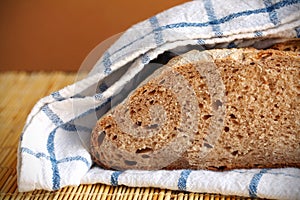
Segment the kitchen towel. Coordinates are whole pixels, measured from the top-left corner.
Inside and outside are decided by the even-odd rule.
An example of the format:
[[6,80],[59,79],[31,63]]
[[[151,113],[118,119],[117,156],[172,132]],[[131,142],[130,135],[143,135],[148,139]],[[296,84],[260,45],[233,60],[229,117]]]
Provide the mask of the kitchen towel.
[[167,51],[177,54],[183,53],[192,48],[205,49],[243,47],[265,48],[275,43],[289,39],[300,37],[300,0],[256,0],[248,1],[198,0],[188,2],[165,11],[154,16],[129,28],[119,39],[106,50],[85,78],[56,92],[39,100],[32,110],[28,117],[20,139],[18,151],[18,185],[19,191],[29,191],[37,189],[54,190],[71,185],[102,183],[113,185],[124,185],[138,187],[156,187],[195,192],[219,193],[225,195],[236,195],[267,198],[290,199],[300,199],[300,169],[294,168],[237,170],[222,172],[215,172],[206,170],[144,171],[129,170],[125,171],[115,171],[102,169],[93,165],[88,147],[90,134],[98,118],[121,100],[135,83],[137,75],[159,55]]

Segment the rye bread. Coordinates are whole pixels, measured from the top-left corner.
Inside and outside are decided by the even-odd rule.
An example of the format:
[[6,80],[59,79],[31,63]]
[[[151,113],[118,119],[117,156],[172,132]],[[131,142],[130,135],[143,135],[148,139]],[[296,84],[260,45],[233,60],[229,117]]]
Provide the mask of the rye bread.
[[258,50],[252,48],[238,49],[221,49],[202,51],[194,50],[174,58],[161,68],[156,71],[148,78],[121,103],[111,110],[97,122],[91,136],[91,152],[93,160],[99,165],[106,168],[122,170],[127,169],[143,169],[147,170],[166,169],[205,169],[222,170],[242,168],[300,167],[300,68],[299,41],[293,50],[283,50],[279,44],[272,49]]

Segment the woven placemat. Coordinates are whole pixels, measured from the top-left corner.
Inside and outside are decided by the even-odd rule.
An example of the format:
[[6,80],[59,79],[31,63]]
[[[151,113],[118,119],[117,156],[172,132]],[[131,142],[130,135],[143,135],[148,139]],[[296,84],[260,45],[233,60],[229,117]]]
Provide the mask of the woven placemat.
[[54,192],[50,192],[41,190],[25,193],[19,193],[17,187],[17,174],[16,170],[17,158],[17,148],[20,134],[21,134],[27,116],[36,102],[41,98],[65,86],[74,82],[78,78],[76,73],[53,72],[50,73],[38,72],[31,73],[19,72],[5,72],[0,74],[0,164],[0,199],[98,199],[102,200],[106,199],[111,200],[167,200],[172,199],[177,200],[199,200],[203,199],[207,200],[228,199],[251,199],[241,197],[225,196],[214,194],[207,194],[191,193],[167,190],[155,188],[134,188],[122,186],[115,187],[102,184],[86,185],[81,185],[77,187],[66,187]]

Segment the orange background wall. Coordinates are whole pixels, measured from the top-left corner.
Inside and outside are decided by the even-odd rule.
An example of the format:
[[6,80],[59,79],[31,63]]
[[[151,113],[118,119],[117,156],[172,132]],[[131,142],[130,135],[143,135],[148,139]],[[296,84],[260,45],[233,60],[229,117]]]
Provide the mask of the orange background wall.
[[90,51],[98,44],[117,33],[124,31],[132,25],[148,18],[157,13],[187,1],[187,0],[109,0],[105,1],[99,0],[0,0],[0,71],[7,70],[28,70],[26,71],[41,70],[48,71],[53,70],[76,71]]

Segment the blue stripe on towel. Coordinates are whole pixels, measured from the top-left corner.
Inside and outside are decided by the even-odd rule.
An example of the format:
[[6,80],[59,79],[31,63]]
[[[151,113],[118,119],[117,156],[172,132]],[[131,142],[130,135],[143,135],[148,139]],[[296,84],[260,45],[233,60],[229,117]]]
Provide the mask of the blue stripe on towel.
[[91,130],[87,127],[80,126],[78,125],[74,125],[73,122],[77,119],[81,118],[93,112],[96,112],[101,109],[109,103],[110,103],[112,98],[107,98],[103,103],[96,107],[90,109],[75,117],[68,122],[65,122],[65,124],[61,118],[49,108],[48,104],[47,104],[42,107],[42,110],[51,121],[58,127],[68,131],[76,131],[76,128],[84,131],[88,131]]
[[254,31],[254,37],[262,37],[263,35],[264,34],[260,31],[256,31],[255,33]]
[[59,161],[57,161],[55,153],[55,144],[54,144],[56,132],[59,127],[58,127],[55,129],[49,134],[47,142],[47,150],[50,156],[51,167],[52,171],[52,189],[55,190],[59,189],[60,187],[60,180],[61,180],[59,171],[58,166],[58,164],[63,162],[78,161],[78,160],[82,161],[88,166],[90,166],[90,163],[84,158],[80,156],[78,157],[69,157],[62,159]]
[[280,22],[278,18],[277,13],[275,9],[268,9],[268,8],[272,6],[272,1],[270,0],[264,0],[264,3],[266,7],[268,12],[270,21],[275,25],[278,25]]
[[48,156],[44,153],[36,153],[29,149],[30,148],[22,147],[21,150],[22,153],[26,153],[36,157],[37,158],[45,158],[46,160],[50,160],[50,157]]
[[[81,156],[74,156],[72,157],[66,157],[62,159],[57,161],[57,164],[68,162],[76,161],[80,161],[84,162],[87,165],[88,169],[91,165],[91,163],[85,158]],[[25,147],[22,147],[21,150],[22,153],[26,153],[35,157],[39,159],[42,158],[46,159],[47,160],[51,160],[50,156],[48,156],[44,153],[36,153],[30,149]]]
[[105,74],[107,75],[111,73],[111,67],[112,63],[110,59],[110,54],[107,52],[105,52],[103,56],[103,61],[102,61],[105,68],[104,71]]
[[247,16],[264,13],[268,13],[272,11],[295,4],[299,3],[300,1],[300,0],[285,0],[274,4],[271,6],[264,8],[257,9],[253,10],[248,10],[230,14],[222,18],[211,21],[201,23],[193,22],[195,23],[186,22],[182,22],[173,24],[169,24],[164,26],[159,27],[159,29],[163,30],[168,29],[178,28],[189,27],[205,27],[211,25],[217,25],[225,23],[232,20],[243,16]]
[[153,30],[154,34],[154,37],[156,45],[160,45],[160,44],[164,43],[163,37],[162,33],[160,29],[157,28],[159,28],[159,24],[158,20],[156,16],[154,16],[150,18],[149,21],[154,31]]
[[116,171],[112,173],[111,178],[111,185],[114,186],[118,186],[118,177],[121,176],[119,175],[123,173],[123,171]]
[[[180,28],[191,27],[206,27],[210,25],[217,25],[225,23],[230,21],[236,18],[258,14],[264,13],[268,13],[281,8],[296,4],[300,2],[300,0],[285,0],[275,3],[268,7],[252,10],[247,10],[230,14],[222,18],[211,21],[200,23],[195,22],[191,23],[187,22],[182,22],[173,24],[169,24],[159,27],[151,32],[146,34],[135,40],[123,46],[111,54],[113,55],[117,53],[139,41],[143,39],[149,35],[153,34],[153,32],[158,31],[162,31],[168,29]],[[117,58],[116,60],[120,59],[121,58]]]
[[81,156],[75,156],[71,157],[68,157],[61,159],[57,161],[57,164],[68,162],[77,161],[81,161],[86,164],[87,167],[90,168],[91,164],[87,159]]
[[48,105],[49,104],[47,104],[43,106],[41,110],[45,113],[50,120],[57,126],[59,126],[63,124],[63,122],[58,115],[51,110]]
[[147,54],[143,54],[141,57],[142,64],[144,64],[144,65],[149,63],[150,61],[150,59],[148,55]]
[[249,189],[248,187],[250,197],[255,197],[253,198],[257,197],[257,189],[260,181],[262,177],[269,169],[261,169],[263,170],[259,170],[261,171],[253,176],[251,182],[250,180]]
[[[42,107],[42,110],[46,115],[56,126],[56,127],[49,135],[47,141],[47,150],[49,154],[49,157],[45,154],[39,153],[35,153],[29,149],[24,149],[23,152],[25,152],[34,156],[38,158],[43,157],[50,160],[51,164],[52,174],[52,189],[55,190],[59,189],[61,184],[60,183],[61,179],[60,174],[58,167],[58,164],[65,162],[77,161],[81,161],[83,162],[88,166],[90,166],[90,164],[85,158],[80,156],[68,157],[62,159],[58,161],[56,157],[55,150],[55,135],[58,128],[62,128],[63,130],[70,131],[77,131],[75,130],[79,129],[82,131],[90,131],[92,130],[86,127],[75,125],[73,124],[74,120],[78,119],[91,113],[92,112],[96,112],[102,108],[106,105],[111,102],[111,98],[108,98],[108,99],[98,106],[94,108],[90,109],[78,116],[77,116],[68,122],[63,122],[63,121],[57,114],[53,112],[47,104]],[[111,183],[116,184],[117,184],[117,175],[116,173],[116,178],[112,177],[113,182]]]
[[197,44],[202,45],[206,44],[205,43],[205,40],[202,39],[198,39],[197,42]]
[[96,93],[94,96],[94,97],[96,100],[100,100],[103,99],[103,94],[101,91],[100,93]]
[[50,95],[57,101],[61,101],[65,99],[60,93],[59,91],[55,91],[57,92],[54,92]]
[[50,159],[52,167],[51,166],[52,172],[52,189],[55,190],[59,189],[60,187],[60,176],[58,168],[58,164],[56,159],[54,141],[55,134],[57,130],[57,128],[50,133],[47,142],[47,150],[50,156]]
[[186,189],[187,180],[191,172],[191,170],[185,170],[181,172],[180,177],[178,180],[178,184],[177,185],[179,190],[185,191]]
[[73,132],[78,130],[87,132],[91,132],[91,129],[87,127],[82,126],[73,124],[74,123],[68,122],[64,123],[62,119],[55,113],[49,108],[48,104],[47,104],[42,107],[42,110],[53,123],[58,127],[63,129],[64,130],[72,132],[73,130]]
[[[204,5],[209,21],[216,21],[217,19],[217,18],[215,14],[214,8],[212,4],[211,0],[204,0]],[[222,33],[219,25],[217,24],[213,24],[212,27],[213,32],[214,30],[215,36],[219,37],[223,35],[223,33]]]
[[59,127],[62,128],[64,130],[71,132],[80,131],[84,132],[88,132],[88,133],[92,132],[92,129],[88,127],[74,124],[72,122],[68,122],[64,124]]

